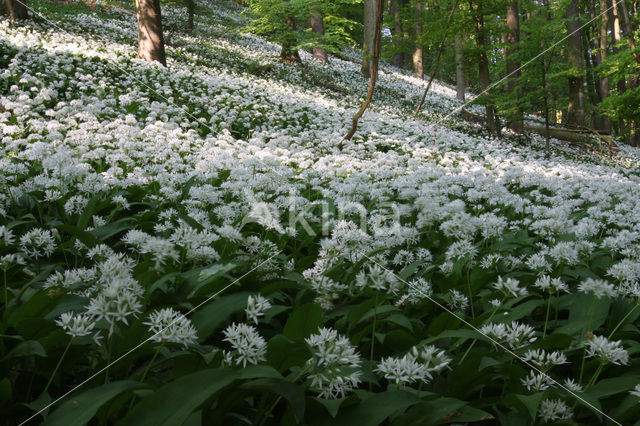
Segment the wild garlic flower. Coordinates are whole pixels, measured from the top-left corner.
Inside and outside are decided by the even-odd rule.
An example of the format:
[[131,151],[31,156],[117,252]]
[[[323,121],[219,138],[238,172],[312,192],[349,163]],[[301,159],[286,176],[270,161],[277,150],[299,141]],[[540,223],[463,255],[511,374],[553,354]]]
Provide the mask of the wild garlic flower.
[[429,299],[432,295],[433,291],[431,283],[427,281],[424,278],[420,277],[418,278],[407,282],[406,289],[406,294],[402,297],[404,298],[403,303],[405,301],[411,304],[417,304],[421,302]]
[[451,289],[448,295],[449,299],[449,308],[455,313],[461,315],[465,314],[469,307],[469,301],[468,297],[464,295],[455,289]]
[[493,323],[485,325],[480,329],[480,332],[499,341],[503,341],[509,344],[512,349],[520,348],[528,345],[536,340],[534,328],[525,324],[521,324],[514,320],[511,324],[507,325],[502,323],[498,324]]
[[452,360],[446,356],[444,351],[430,345],[420,348],[414,347],[406,354],[402,357],[388,357],[381,360],[375,370],[380,373],[388,380],[393,381],[397,384],[409,385],[415,382],[421,381],[427,384],[433,377],[432,373],[438,372],[445,368]]
[[318,329],[318,334],[314,334],[305,339],[311,350],[312,356],[306,363],[311,372],[307,377],[311,382],[311,387],[318,392],[320,397],[332,399],[342,397],[351,392],[361,383],[361,372],[359,368],[361,364],[360,356],[347,337],[339,335],[336,330],[327,328]]
[[197,341],[197,332],[191,321],[181,313],[171,308],[165,308],[152,312],[149,316],[148,322],[142,323],[149,326],[149,330],[152,334],[150,340],[161,343],[167,342],[181,344],[186,348],[188,345],[193,344]]
[[136,251],[140,254],[151,254],[152,258],[155,262],[155,267],[157,270],[161,270],[164,264],[169,260],[178,261],[179,255],[174,245],[171,241],[161,238],[152,236],[144,232],[136,230],[131,230],[123,237],[122,241],[129,245],[133,246]]
[[1,226],[0,227],[0,241],[4,246],[8,246],[12,245],[15,241],[15,237],[12,231],[5,226],[3,225]]
[[524,296],[528,294],[527,289],[519,286],[519,281],[513,278],[508,278],[504,279],[500,276],[498,280],[495,284],[494,282],[493,288],[498,290],[502,292],[506,296],[510,295],[514,297]]
[[546,399],[542,401],[538,410],[538,417],[542,418],[545,423],[552,421],[562,420],[566,420],[571,418],[573,414],[569,406],[565,402],[561,400]]
[[583,387],[572,378],[566,378],[564,382],[564,386],[571,391],[575,393],[583,392]]
[[51,231],[38,228],[36,228],[27,232],[20,237],[20,249],[28,256],[35,259],[45,256],[50,256],[54,251],[56,247],[53,235]]
[[95,319],[91,315],[85,314],[75,314],[71,312],[67,312],[62,314],[55,322],[58,326],[62,327],[67,334],[73,337],[79,337],[91,334],[96,324]]
[[258,294],[254,296],[248,295],[247,306],[245,310],[248,320],[253,320],[257,326],[259,317],[263,316],[266,310],[270,309],[272,305],[269,300]]
[[617,296],[617,292],[614,285],[604,280],[598,279],[588,278],[580,284],[579,283],[578,290],[587,294],[592,294],[598,299],[604,296],[613,298]]
[[599,359],[603,364],[627,365],[629,362],[629,354],[622,346],[621,341],[611,341],[603,336],[592,336],[594,337],[586,342],[587,357],[591,357]]
[[540,289],[540,290],[548,292],[549,294],[556,293],[564,292],[569,293],[569,289],[567,285],[559,278],[552,278],[545,274],[539,276],[533,286]]
[[546,390],[554,384],[553,380],[545,373],[537,373],[531,370],[529,374],[525,379],[521,379],[521,383],[530,391],[538,392]]
[[557,351],[549,352],[543,349],[536,349],[534,350],[529,350],[523,355],[523,359],[532,363],[541,369],[545,370],[545,371],[554,366],[568,363],[566,356],[561,352]]
[[225,337],[223,340],[229,342],[232,347],[231,351],[223,351],[224,363],[228,365],[242,365],[243,369],[248,364],[256,365],[260,362],[266,360],[266,355],[267,343],[260,335],[255,327],[242,323],[233,323],[223,331]]
[[639,399],[640,397],[640,384],[639,384],[635,386],[634,390],[633,390],[629,392],[630,394],[638,397]]

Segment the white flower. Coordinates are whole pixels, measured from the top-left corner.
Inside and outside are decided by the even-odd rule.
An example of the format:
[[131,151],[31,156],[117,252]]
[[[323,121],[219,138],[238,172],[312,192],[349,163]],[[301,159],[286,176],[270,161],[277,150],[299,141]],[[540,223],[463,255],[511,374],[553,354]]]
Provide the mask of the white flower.
[[449,293],[449,308],[453,311],[458,314],[464,314],[469,307],[469,301],[468,297],[464,295],[455,289],[451,289]]
[[49,256],[52,254],[56,247],[51,231],[38,228],[29,231],[20,237],[20,248],[26,255],[35,259],[45,256]]
[[511,278],[507,278],[504,280],[500,275],[497,282],[492,286],[496,289],[502,292],[506,295],[512,295],[513,297],[524,296],[528,294],[527,289],[519,286],[518,280]]
[[266,310],[270,309],[272,305],[269,300],[258,294],[259,295],[254,296],[250,295],[247,301],[247,306],[245,310],[248,320],[253,320],[258,325],[258,317],[263,316]]
[[587,357],[592,357],[600,359],[601,362],[606,363],[610,363],[618,365],[627,365],[629,361],[629,354],[622,346],[621,341],[609,341],[605,336],[593,336],[593,338],[587,341]]
[[181,313],[171,308],[165,308],[152,312],[149,316],[149,321],[142,323],[149,326],[149,330],[152,334],[150,340],[157,342],[166,342],[182,344],[185,347],[196,342],[197,338],[197,332],[191,321]]
[[319,392],[319,396],[325,398],[336,398],[343,397],[359,386],[361,373],[359,369],[361,362],[360,357],[355,348],[349,341],[347,337],[339,335],[336,330],[327,328],[318,329],[318,334],[314,334],[305,339],[311,350],[313,356],[307,362],[307,366],[312,372],[308,377],[311,381],[311,387]]
[[531,326],[513,321],[510,325],[501,324],[488,324],[480,328],[480,332],[499,341],[505,341],[514,349],[526,346],[536,340],[534,336],[535,330]]
[[535,373],[534,371],[530,371],[529,375],[525,379],[521,379],[521,383],[530,391],[540,392],[545,390],[549,388],[554,383],[548,375],[543,373]]
[[546,424],[548,421],[566,420],[571,418],[573,414],[571,410],[568,405],[561,400],[547,399],[541,402],[538,412],[538,416],[542,418]]
[[230,365],[242,365],[243,369],[248,364],[256,365],[261,361],[266,361],[266,348],[267,344],[263,337],[260,336],[257,329],[253,326],[241,323],[233,323],[222,332],[226,336],[223,340],[229,342],[232,346],[233,350],[229,352],[223,351],[225,362]]
[[398,384],[411,384],[415,382],[420,381],[427,383],[433,378],[432,373],[441,371],[450,363],[451,359],[445,355],[444,351],[439,349],[434,346],[426,346],[422,348],[414,347],[406,354],[402,358],[394,357],[388,357],[381,360],[375,370],[383,375],[387,380],[391,380]]
[[629,393],[632,395],[636,396],[640,398],[640,384],[639,384],[635,386],[634,390],[630,391]]
[[74,314],[70,312],[62,313],[59,319],[55,321],[56,324],[64,329],[67,334],[73,337],[79,337],[87,335],[91,333],[95,326],[95,320],[91,315],[85,314]]
[[557,351],[549,352],[543,349],[536,349],[534,350],[529,350],[523,355],[523,359],[531,362],[541,369],[546,370],[552,366],[564,364],[568,363],[566,356],[561,352]]
[[534,286],[540,289],[549,293],[564,292],[569,293],[569,289],[567,285],[559,278],[552,278],[547,275],[540,275],[534,284]]
[[571,378],[566,378],[564,382],[564,386],[571,391],[575,393],[583,392],[583,389],[581,385],[577,383]]
[[578,290],[587,294],[592,293],[596,298],[600,298],[604,296],[611,297],[616,297],[617,293],[614,285],[603,280],[599,279],[588,278],[580,284],[579,283]]
[[12,231],[5,226],[3,225],[1,226],[0,227],[0,241],[6,246],[12,245],[15,241],[15,237]]

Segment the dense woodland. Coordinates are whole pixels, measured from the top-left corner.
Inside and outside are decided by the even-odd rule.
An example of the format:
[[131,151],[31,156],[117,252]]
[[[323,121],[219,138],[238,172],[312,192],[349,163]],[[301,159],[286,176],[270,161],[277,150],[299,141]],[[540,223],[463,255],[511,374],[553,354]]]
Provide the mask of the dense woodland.
[[1,0],[0,25],[0,424],[93,425],[467,425],[640,425],[640,148],[640,2],[633,0],[73,0]]

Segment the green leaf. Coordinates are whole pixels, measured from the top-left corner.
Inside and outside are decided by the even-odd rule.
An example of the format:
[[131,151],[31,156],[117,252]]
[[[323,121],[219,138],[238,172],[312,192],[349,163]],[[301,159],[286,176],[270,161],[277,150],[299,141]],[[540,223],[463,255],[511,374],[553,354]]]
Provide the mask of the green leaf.
[[142,383],[134,381],[117,381],[94,388],[77,395],[73,395],[57,409],[45,420],[44,425],[54,425],[67,426],[71,424],[84,424],[90,421],[101,407],[115,397],[127,391],[148,386]]
[[302,366],[311,356],[308,346],[304,342],[298,341],[293,341],[281,334],[278,334],[269,340],[267,350],[267,363],[280,371],[284,371],[293,366]]
[[347,398],[347,397],[336,399],[328,399],[313,397],[313,399],[325,407],[333,419],[335,418],[342,404]]
[[516,406],[520,412],[524,414],[528,414],[530,418],[532,423],[535,422],[536,417],[539,404],[542,400],[543,396],[543,392],[538,392],[531,395],[526,395],[512,394],[508,395],[505,399],[507,403]]
[[12,385],[9,379],[5,378],[0,381],[0,407],[5,405],[11,398],[12,394]]
[[184,423],[194,411],[214,395],[238,378],[238,373],[232,370],[214,369],[208,369],[184,376],[162,387],[135,405],[125,418],[117,424],[122,425],[139,425],[143,424],[154,425],[166,424],[171,425],[178,425]]
[[256,390],[264,392],[277,394],[285,398],[289,403],[297,420],[299,421],[303,419],[305,408],[305,400],[304,391],[301,386],[281,379],[266,378],[264,379],[258,379],[242,384],[240,387],[247,390]]
[[205,338],[209,336],[223,324],[230,319],[232,314],[245,308],[249,293],[244,292],[236,293],[222,297],[206,304],[195,312],[191,317],[191,319],[198,332],[199,338]]
[[99,244],[99,240],[95,236],[90,233],[79,227],[74,226],[70,225],[58,225],[55,229],[66,232],[77,238],[81,242],[85,245],[90,248],[95,246]]
[[421,399],[412,393],[398,390],[391,390],[376,394],[356,405],[345,409],[338,416],[334,424],[351,426],[355,425],[362,426],[370,425],[372,426],[381,424],[387,418],[395,413],[421,402]]
[[30,341],[25,341],[18,344],[1,360],[4,361],[13,358],[21,358],[25,357],[32,356],[46,357],[47,355],[45,350],[41,344],[37,341],[33,340],[28,340]]
[[629,375],[603,379],[599,381],[589,389],[588,393],[596,398],[601,398],[628,391],[634,388],[640,381],[636,373],[635,375]]
[[474,415],[479,417],[478,421],[488,413],[468,407],[466,402],[453,398],[441,397],[436,399],[425,401],[413,406],[406,414],[397,419],[393,424],[409,424],[432,425],[453,422],[461,422],[460,418],[465,415],[473,419]]
[[309,303],[299,307],[293,311],[286,323],[283,332],[285,336],[293,340],[302,340],[318,330],[318,328],[322,326],[323,311],[319,304],[315,303]]

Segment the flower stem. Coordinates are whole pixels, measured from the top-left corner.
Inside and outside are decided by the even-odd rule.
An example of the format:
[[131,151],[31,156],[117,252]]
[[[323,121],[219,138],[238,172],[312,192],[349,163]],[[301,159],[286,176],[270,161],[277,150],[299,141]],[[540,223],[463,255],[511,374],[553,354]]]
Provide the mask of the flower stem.
[[60,367],[65,356],[67,352],[70,347],[73,340],[72,336],[68,343],[57,364],[46,385],[44,389],[43,394],[47,392],[57,372]]
[[640,306],[640,299],[638,304],[637,302],[636,304],[619,322],[615,327],[611,333],[609,334],[608,339],[611,339],[612,337],[618,329],[625,321],[635,310],[637,308]]
[[547,305],[546,315],[545,318],[545,322],[543,330],[543,339],[546,335],[546,333],[548,322],[549,317],[551,302],[551,298],[549,297]]

